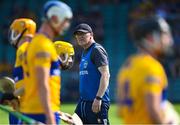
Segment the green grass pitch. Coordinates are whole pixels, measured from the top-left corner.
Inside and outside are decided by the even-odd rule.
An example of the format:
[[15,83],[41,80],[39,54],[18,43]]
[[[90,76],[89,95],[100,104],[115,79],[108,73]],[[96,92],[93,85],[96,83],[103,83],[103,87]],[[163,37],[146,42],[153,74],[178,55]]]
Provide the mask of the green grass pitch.
[[[111,104],[110,111],[109,110],[109,115],[110,123],[113,125],[117,125],[121,123],[121,119],[117,117],[117,106],[115,104]],[[73,114],[74,110],[76,105],[74,104],[62,104],[61,109],[63,112],[67,112],[68,113]],[[8,114],[3,112],[3,111],[0,110],[0,124],[8,124]],[[180,115],[180,104],[175,104],[175,106],[174,104],[175,108],[179,113]]]

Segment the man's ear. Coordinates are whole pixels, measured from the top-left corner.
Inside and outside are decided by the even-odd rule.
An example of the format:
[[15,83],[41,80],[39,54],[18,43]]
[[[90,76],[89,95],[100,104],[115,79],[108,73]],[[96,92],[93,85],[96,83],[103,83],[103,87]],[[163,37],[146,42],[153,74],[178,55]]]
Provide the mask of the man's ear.
[[146,41],[152,43],[153,43],[154,40],[153,35],[149,34],[146,36]]
[[93,33],[90,33],[92,37],[93,37]]
[[54,24],[59,24],[59,22],[58,17],[53,15],[50,20],[52,20],[50,21]]
[[91,35],[90,39],[94,38],[93,37],[93,33],[90,33]]

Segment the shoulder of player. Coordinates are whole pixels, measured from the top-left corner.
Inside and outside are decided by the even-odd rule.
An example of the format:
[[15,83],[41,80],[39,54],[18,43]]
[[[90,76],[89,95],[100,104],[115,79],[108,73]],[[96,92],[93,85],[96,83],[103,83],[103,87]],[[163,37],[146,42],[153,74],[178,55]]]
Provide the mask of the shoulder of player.
[[161,62],[151,56],[148,57],[143,60],[145,60],[149,63],[146,64],[149,66],[156,67],[159,68],[157,67],[162,68],[163,67],[161,63],[159,63]]
[[106,52],[106,51],[102,45],[98,43],[94,43],[95,45],[94,49],[101,50]]
[[149,72],[155,72],[153,73],[158,72],[164,72],[164,69],[161,63],[156,59],[151,56],[145,56],[141,58],[140,58],[138,62],[140,67],[141,67],[141,69],[146,71]]
[[24,43],[17,49],[16,54],[16,60],[19,60],[17,59],[22,60],[24,54],[27,49],[27,47],[29,43],[27,42]]
[[42,49],[46,49],[47,50],[53,47],[53,42],[48,38],[42,34],[38,34],[32,39],[31,44],[37,48]]
[[54,47],[53,43],[50,39],[45,36],[41,34],[37,34],[32,40],[28,47],[27,52],[31,54],[28,54],[36,57],[39,58],[43,58],[56,57],[56,51]]
[[30,42],[26,42],[24,43],[17,49],[16,53],[20,53],[18,54],[23,53],[24,53],[25,50],[26,52],[27,47],[29,43]]
[[106,55],[107,56],[108,55],[106,51],[103,46],[97,43],[95,43],[95,46],[93,50],[92,51],[93,54],[100,53],[102,53]]

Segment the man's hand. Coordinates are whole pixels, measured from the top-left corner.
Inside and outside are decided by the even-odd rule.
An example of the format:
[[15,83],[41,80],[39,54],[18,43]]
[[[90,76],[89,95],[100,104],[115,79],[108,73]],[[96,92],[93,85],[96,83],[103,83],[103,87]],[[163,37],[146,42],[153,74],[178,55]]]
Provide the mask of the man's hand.
[[19,108],[20,104],[19,106],[20,103],[18,99],[14,99],[10,101],[10,103],[14,110],[19,111]]
[[95,113],[97,113],[102,110],[101,109],[102,100],[98,100],[95,98],[92,105],[92,111]]
[[70,125],[75,124],[73,119],[71,115],[67,113],[61,112],[59,112],[60,117],[65,123],[70,124]]
[[10,105],[9,106],[13,107],[13,109],[18,111],[19,107],[19,98],[13,95],[13,93],[5,93],[3,94],[2,95],[2,96],[0,100],[0,104],[6,105]]

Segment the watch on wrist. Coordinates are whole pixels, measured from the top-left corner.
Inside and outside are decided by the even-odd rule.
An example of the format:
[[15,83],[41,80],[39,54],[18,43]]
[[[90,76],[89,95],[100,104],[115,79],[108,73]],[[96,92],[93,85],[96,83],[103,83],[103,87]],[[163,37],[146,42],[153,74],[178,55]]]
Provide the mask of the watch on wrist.
[[102,100],[102,97],[98,96],[96,96],[97,101],[98,100]]

